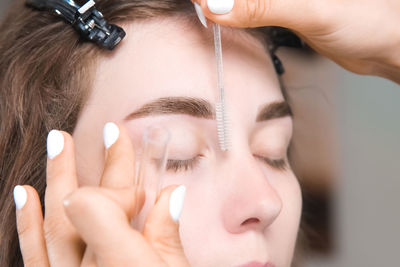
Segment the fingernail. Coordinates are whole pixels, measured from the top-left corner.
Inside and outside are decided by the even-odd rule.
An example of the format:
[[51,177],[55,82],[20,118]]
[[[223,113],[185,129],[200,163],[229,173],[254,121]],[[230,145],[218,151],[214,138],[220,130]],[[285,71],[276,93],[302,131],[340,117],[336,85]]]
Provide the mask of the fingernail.
[[48,135],[47,138],[47,154],[49,159],[53,159],[54,158],[62,152],[64,147],[64,137],[62,133],[60,131],[56,130],[51,130]]
[[207,28],[207,21],[205,16],[204,15],[201,7],[198,3],[194,2],[194,4],[195,10],[200,21],[205,28]]
[[64,199],[63,201],[63,205],[66,207],[68,207],[70,203],[70,200],[68,199]]
[[207,4],[210,11],[215,14],[225,14],[230,12],[233,8],[234,4],[234,0],[207,0]]
[[180,185],[182,186],[177,187],[172,193],[170,197],[169,206],[170,215],[172,219],[174,222],[178,222],[179,218],[180,218],[183,207],[185,195],[186,193],[186,188],[184,185]]
[[119,129],[117,125],[115,123],[109,122],[110,123],[106,123],[103,130],[104,144],[107,149],[113,145],[115,143],[119,136]]
[[27,200],[27,193],[23,186],[18,185],[14,187],[13,194],[14,200],[16,207],[18,210],[23,208]]

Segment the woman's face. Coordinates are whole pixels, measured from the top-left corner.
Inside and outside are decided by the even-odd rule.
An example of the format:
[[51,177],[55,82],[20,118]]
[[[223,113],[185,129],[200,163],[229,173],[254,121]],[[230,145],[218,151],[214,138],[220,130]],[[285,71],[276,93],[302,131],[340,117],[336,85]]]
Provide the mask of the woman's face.
[[237,30],[223,30],[223,61],[231,147],[230,152],[222,152],[218,145],[217,124],[213,114],[218,97],[216,69],[211,30],[201,29],[176,20],[162,20],[125,26],[127,37],[110,57],[101,58],[96,72],[93,91],[79,119],[74,134],[79,182],[83,185],[98,185],[104,162],[104,149],[102,131],[104,124],[110,121],[124,124],[127,128],[137,151],[144,130],[150,125],[160,125],[170,130],[171,138],[168,156],[170,160],[164,178],[164,184],[185,184],[187,188],[184,208],[180,221],[180,235],[186,254],[192,266],[235,266],[254,261],[271,263],[278,267],[290,265],[295,244],[301,210],[301,196],[298,182],[287,162],[287,150],[292,134],[292,119],[287,113],[286,105],[271,61],[263,46],[255,38]]

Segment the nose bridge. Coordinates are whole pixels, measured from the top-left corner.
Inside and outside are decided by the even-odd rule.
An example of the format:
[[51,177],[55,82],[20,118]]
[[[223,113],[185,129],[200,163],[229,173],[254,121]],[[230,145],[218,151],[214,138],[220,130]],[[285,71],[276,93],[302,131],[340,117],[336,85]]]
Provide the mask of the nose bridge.
[[257,161],[250,152],[246,155],[235,156],[233,153],[226,159],[225,172],[223,191],[223,200],[221,208],[221,214],[224,226],[228,232],[235,233],[241,233],[250,230],[255,230],[262,231],[272,223],[279,214],[282,208],[282,201],[278,193],[267,180],[272,177],[267,177]]

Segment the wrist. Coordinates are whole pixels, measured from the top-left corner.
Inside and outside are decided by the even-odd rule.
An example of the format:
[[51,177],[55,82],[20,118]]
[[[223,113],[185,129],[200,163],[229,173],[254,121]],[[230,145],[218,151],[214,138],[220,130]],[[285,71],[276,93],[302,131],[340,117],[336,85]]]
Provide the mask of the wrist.
[[400,84],[400,59],[398,56],[396,62],[391,62],[390,64],[380,65],[379,68],[378,76],[392,80],[392,81],[397,83]]

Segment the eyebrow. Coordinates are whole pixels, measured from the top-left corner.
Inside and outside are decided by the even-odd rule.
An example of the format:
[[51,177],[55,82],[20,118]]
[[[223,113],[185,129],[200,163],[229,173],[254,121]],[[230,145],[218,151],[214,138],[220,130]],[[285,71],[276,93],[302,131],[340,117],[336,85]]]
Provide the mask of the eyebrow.
[[214,119],[215,115],[213,106],[207,101],[203,99],[198,98],[182,97],[166,97],[164,98],[160,98],[144,105],[140,108],[127,116],[125,120],[130,120],[144,117],[154,115],[181,114],[187,115],[199,118]]
[[[129,114],[124,120],[131,120],[150,116],[179,114],[192,116],[192,117],[208,119],[215,119],[215,108],[210,102],[202,98],[180,97],[164,97],[145,104],[137,110]],[[264,105],[260,110],[256,118],[256,122],[259,122],[292,115],[291,109],[285,100],[281,102],[275,102]]]
[[264,105],[260,110],[256,118],[256,122],[260,122],[277,118],[280,118],[288,116],[292,116],[292,112],[290,107],[288,103],[285,101],[281,101],[279,102],[275,102]]

